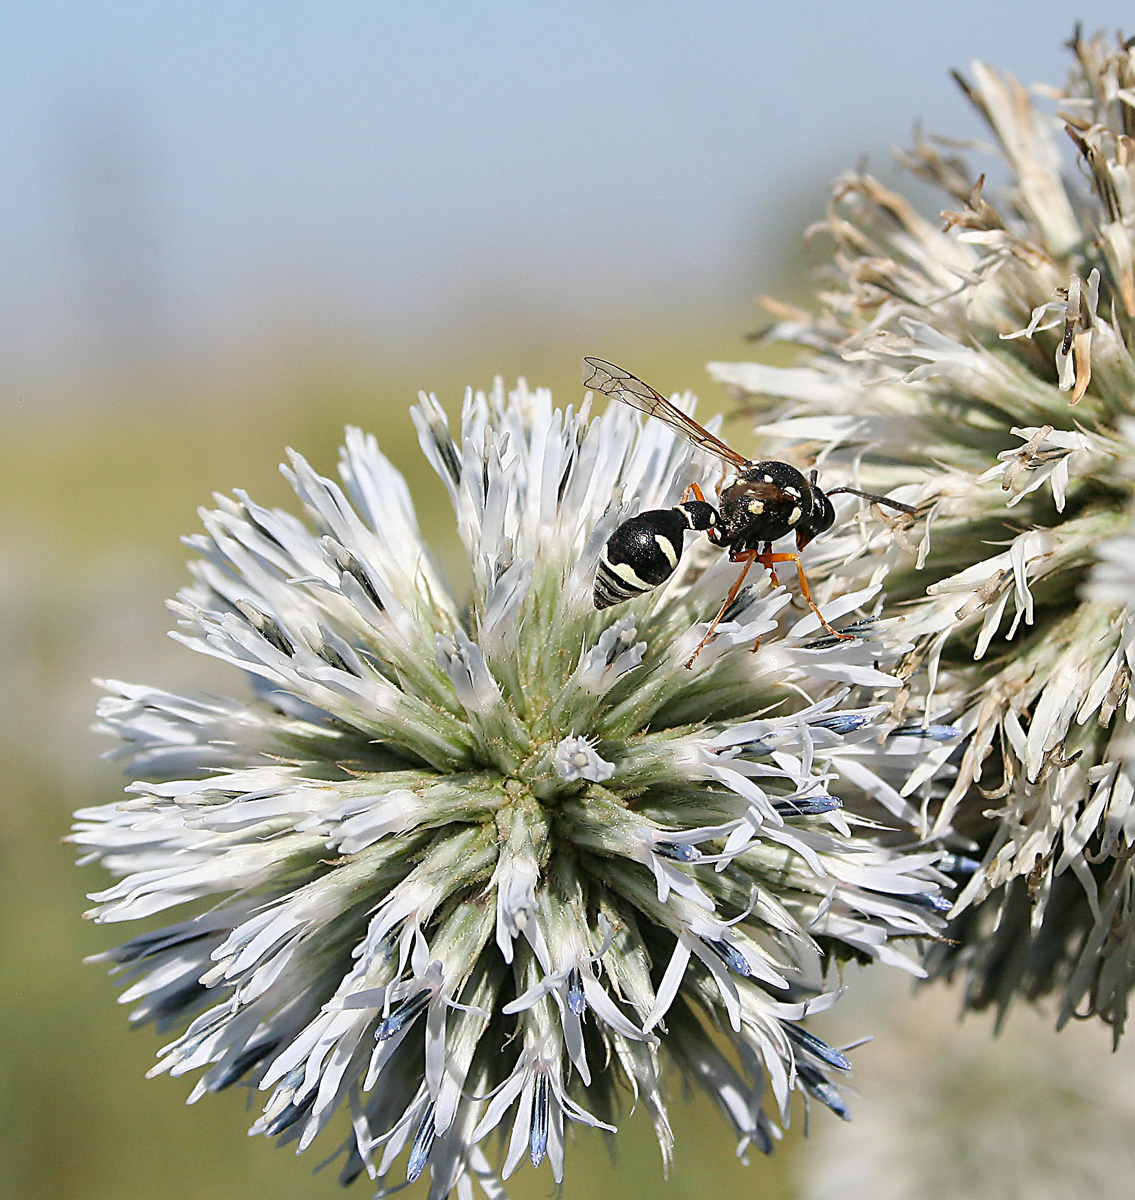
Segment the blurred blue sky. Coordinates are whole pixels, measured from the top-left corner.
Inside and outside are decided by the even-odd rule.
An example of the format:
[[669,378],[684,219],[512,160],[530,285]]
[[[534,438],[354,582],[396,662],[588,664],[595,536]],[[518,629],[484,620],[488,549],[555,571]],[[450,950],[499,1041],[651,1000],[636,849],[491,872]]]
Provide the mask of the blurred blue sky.
[[931,3],[592,3],[314,2],[25,2],[0,4],[0,348],[14,375],[67,359],[92,327],[108,353],[223,342],[285,318],[371,321],[391,335],[427,341],[478,307],[556,312],[720,309],[739,305],[821,202],[823,181],[867,152],[881,165],[891,144],[906,141],[914,120],[957,136],[978,131],[947,73],[979,56],[1032,81],[1062,82],[1068,57],[1061,47],[1079,14],[1088,32],[1134,22],[1129,6],[1107,0],[1081,12],[1059,0]]

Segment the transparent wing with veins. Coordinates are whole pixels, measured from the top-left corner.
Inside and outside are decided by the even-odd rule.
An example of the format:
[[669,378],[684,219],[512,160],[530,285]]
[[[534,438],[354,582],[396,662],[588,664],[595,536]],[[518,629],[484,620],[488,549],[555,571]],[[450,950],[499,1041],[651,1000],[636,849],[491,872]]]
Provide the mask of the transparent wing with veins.
[[655,390],[632,374],[608,362],[589,357],[584,359],[584,386],[613,397],[640,411],[658,419],[697,446],[737,468],[748,466],[747,460],[676,407]]

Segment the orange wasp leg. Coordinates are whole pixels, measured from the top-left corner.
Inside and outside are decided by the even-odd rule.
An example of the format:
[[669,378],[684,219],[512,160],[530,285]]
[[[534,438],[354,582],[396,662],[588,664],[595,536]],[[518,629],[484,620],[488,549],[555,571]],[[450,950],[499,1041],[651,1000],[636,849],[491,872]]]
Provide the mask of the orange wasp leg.
[[686,669],[691,669],[694,661],[711,638],[726,612],[740,591],[749,570],[755,561],[759,561],[757,551],[750,551],[736,557],[731,556],[731,560],[737,562],[743,561],[744,565],[737,579],[731,588],[719,610],[699,644],[685,664]]
[[794,562],[797,570],[802,595],[825,629],[831,634],[841,640],[855,640],[855,635],[837,631],[825,619],[812,598],[800,557],[797,553],[786,552],[782,553],[773,553],[766,551],[756,556],[756,560],[768,569],[775,584],[776,580],[774,564],[778,562]]
[[700,487],[697,483],[691,483],[684,491],[682,499],[682,503],[687,502],[692,494],[697,501],[705,503],[705,497]]

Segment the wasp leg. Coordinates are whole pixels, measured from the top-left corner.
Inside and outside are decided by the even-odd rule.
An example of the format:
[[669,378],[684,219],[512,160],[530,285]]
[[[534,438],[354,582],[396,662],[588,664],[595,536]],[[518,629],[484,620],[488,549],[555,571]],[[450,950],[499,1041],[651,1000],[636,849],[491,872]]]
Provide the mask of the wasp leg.
[[787,552],[774,554],[766,551],[756,556],[756,560],[771,571],[775,562],[794,562],[797,570],[802,596],[817,616],[820,622],[829,633],[841,640],[855,640],[855,634],[841,633],[832,627],[823,616],[812,597],[799,554]]
[[[770,564],[765,564],[770,576],[773,588],[779,587],[779,581],[774,566]],[[750,651],[755,654],[759,651],[763,639],[759,635]],[[766,543],[765,550],[766,554],[770,553],[772,548],[770,543]]]
[[[779,587],[779,580],[776,573],[775,568],[771,563],[764,563],[769,573],[773,588]],[[762,637],[758,636],[751,650],[752,653],[757,653],[762,643]],[[764,552],[766,555],[771,553],[772,547],[771,543],[766,543]],[[740,561],[737,557],[731,555],[731,561]],[[759,554],[756,561],[761,561]]]
[[757,561],[761,562],[768,570],[773,588],[780,586],[779,581],[772,558],[772,543],[765,543],[765,550],[758,556]]
[[691,669],[694,661],[702,649],[706,646],[724,615],[739,593],[748,572],[752,565],[758,558],[757,551],[749,551],[739,556],[731,556],[731,560],[737,562],[744,561],[744,566],[702,639],[690,657],[685,664],[686,669]]
[[687,502],[692,494],[697,501],[705,503],[705,497],[700,487],[697,483],[691,483],[685,490],[682,497],[682,503]]

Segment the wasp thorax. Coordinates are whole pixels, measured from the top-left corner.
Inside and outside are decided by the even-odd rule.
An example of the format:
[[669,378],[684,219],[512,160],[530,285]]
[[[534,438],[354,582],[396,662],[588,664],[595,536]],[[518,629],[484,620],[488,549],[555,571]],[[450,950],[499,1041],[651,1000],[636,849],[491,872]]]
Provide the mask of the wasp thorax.
[[720,493],[721,525],[732,549],[743,552],[777,540],[793,531],[810,530],[814,533],[813,522],[817,492],[802,473],[787,463],[772,461],[759,461],[753,463],[734,480],[726,485]]

